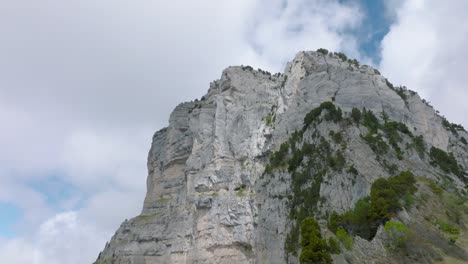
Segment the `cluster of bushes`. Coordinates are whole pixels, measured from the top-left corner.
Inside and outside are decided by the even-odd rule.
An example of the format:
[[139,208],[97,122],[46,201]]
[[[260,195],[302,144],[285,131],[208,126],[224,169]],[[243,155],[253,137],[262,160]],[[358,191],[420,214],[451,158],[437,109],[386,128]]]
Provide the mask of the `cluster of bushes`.
[[[416,93],[416,92],[409,90],[404,86],[395,87],[392,83],[387,80],[389,79],[385,79],[386,85],[400,96],[404,101],[407,106],[408,106],[408,100],[407,102],[408,97],[406,92],[409,92],[413,97]],[[425,103],[424,99],[423,102]]]
[[330,133],[329,133],[331,137],[335,143],[340,144],[343,142],[343,136],[341,132],[339,132],[335,133],[334,131],[330,131]]
[[265,117],[264,118],[264,119],[266,126],[272,127],[274,125],[276,118],[276,114],[272,113],[270,113]]
[[245,71],[245,70],[249,71],[253,71],[254,70],[253,67],[249,66],[245,66],[241,65],[241,69]]
[[386,179],[382,178],[377,180],[372,184],[370,196],[359,200],[356,204],[353,210],[340,214],[333,212],[330,216],[328,224],[329,229],[336,233],[340,227],[347,231],[349,234],[356,235],[369,240],[373,238],[379,225],[386,222],[402,208],[402,202],[406,196],[414,194],[416,190],[414,175],[411,172],[405,171],[396,176]]
[[287,75],[284,75],[284,78],[281,84],[281,87],[284,88],[287,81],[288,77]]
[[[193,110],[197,109],[201,109],[202,107],[202,103],[197,103],[199,102],[197,98],[195,101],[196,102],[193,108],[188,110],[189,115],[190,114],[194,111]],[[202,101],[204,101],[203,96],[202,100],[203,99]]]
[[320,48],[316,51],[324,55],[326,55],[330,52],[326,49]]
[[467,197],[465,192],[464,194],[463,191],[461,196],[456,190],[455,192],[453,185],[447,178],[442,182],[442,186],[437,184],[433,180],[425,179],[426,184],[431,190],[434,194],[438,195],[440,200],[442,203],[445,210],[445,214],[450,222],[463,226],[463,214],[468,212],[468,207],[466,204]]
[[356,59],[348,59],[348,61],[349,63],[354,65],[359,68],[360,64],[359,63]]
[[417,152],[420,157],[423,158],[424,158],[426,149],[426,143],[425,145],[424,139],[422,135],[414,137],[413,138],[413,146]]
[[420,157],[423,158],[426,148],[423,137],[419,136],[415,137],[406,125],[400,122],[390,121],[388,115],[384,112],[382,114],[383,124],[380,123],[379,120],[371,110],[367,110],[364,108],[362,112],[358,108],[353,108],[351,112],[351,119],[357,124],[361,124],[370,130],[367,135],[362,137],[370,146],[373,151],[379,156],[388,153],[388,145],[383,139],[381,134],[377,134],[380,129],[388,140],[388,142],[394,150],[398,159],[403,159],[403,152],[399,145],[403,139],[400,134],[404,134],[410,137],[414,142],[407,147],[414,147]]
[[341,252],[341,250],[340,245],[339,245],[337,240],[332,237],[331,236],[328,240],[328,244],[329,252],[332,254],[340,254]]
[[318,107],[312,110],[305,116],[304,121],[304,131],[309,126],[316,121],[320,121],[319,118],[323,110],[326,110],[326,114],[324,115],[324,119],[327,121],[331,121],[338,122],[342,120],[343,116],[341,108],[337,107],[331,102],[328,101],[323,103]]
[[456,160],[452,152],[448,154],[444,151],[440,149],[435,147],[431,147],[429,155],[430,155],[431,161],[431,165],[439,167],[442,170],[447,173],[454,173],[452,174],[459,176],[463,181],[463,170]]
[[359,174],[357,170],[354,166],[355,165],[351,165],[347,170],[347,171],[345,172],[350,173],[354,175],[358,175]]
[[[300,228],[301,236],[301,253],[299,257],[299,262],[302,264],[313,264],[318,263],[325,264],[332,263],[331,254],[341,254],[341,249],[339,243],[335,238],[331,237],[328,239],[328,243],[321,235],[320,228],[316,220],[312,217],[307,217],[302,220]],[[339,229],[336,236],[341,243],[349,250],[353,247],[353,240],[344,229]]]
[[[349,59],[344,53],[338,52],[334,52],[333,54],[340,58],[343,62],[347,62],[356,66],[357,67],[359,67],[360,64],[359,63],[356,59]],[[324,55],[328,55],[329,53],[330,52],[326,49],[320,48],[316,51]]]
[[[265,174],[271,174],[273,170],[278,168],[287,169],[291,174],[291,186],[292,194],[288,196],[290,209],[289,216],[295,223],[292,226],[291,230],[286,239],[285,247],[288,253],[296,255],[299,244],[300,227],[303,220],[313,215],[320,200],[320,186],[324,177],[331,169],[337,171],[343,170],[346,161],[341,151],[333,151],[329,142],[324,137],[317,135],[312,135],[313,143],[303,142],[303,136],[308,126],[319,120],[322,115],[322,111],[326,111],[322,117],[328,121],[338,121],[342,120],[342,111],[330,102],[325,102],[308,113],[304,120],[304,126],[302,130],[293,132],[287,142],[284,142],[277,151],[271,154],[269,162],[265,170]],[[342,135],[333,137],[338,141],[342,140]]]
[[329,252],[329,248],[325,240],[321,237],[320,228],[318,224],[315,219],[311,217],[306,217],[301,223],[301,244],[302,250],[299,259],[300,263],[305,264],[311,264],[318,263],[327,264],[331,264],[332,262],[331,256]]
[[271,73],[267,71],[261,70],[263,69],[258,68],[258,70],[257,71],[261,73],[266,75],[271,76]]
[[362,125],[363,125],[369,129],[370,133],[376,133],[378,130],[380,126],[379,120],[378,119],[371,110],[367,110],[364,108],[361,115],[362,119]]
[[328,157],[328,163],[329,167],[335,171],[342,171],[345,165],[346,161],[341,151],[337,151],[335,155],[336,156],[330,155]]
[[461,137],[460,140],[463,144],[467,145],[468,144],[467,140],[463,137]]
[[378,134],[374,135],[370,133],[365,136],[361,136],[363,140],[367,142],[367,143],[370,147],[378,156],[381,155],[386,154],[388,151],[388,145],[383,141],[382,136],[383,135]]
[[446,222],[441,220],[437,220],[436,223],[440,230],[442,230],[442,231],[452,235],[459,235],[460,231],[460,229]]
[[390,121],[385,121],[384,126],[383,124],[382,129],[386,135],[388,139],[390,144],[395,151],[397,156],[397,158],[401,160],[403,157],[403,153],[399,146],[398,145],[402,140],[402,138],[399,133],[402,133],[407,135],[411,137],[413,137],[412,133],[411,133],[406,125],[400,122]]
[[370,218],[380,223],[382,223],[388,220],[402,208],[400,200],[407,194],[413,194],[417,189],[415,185],[416,181],[413,174],[409,171],[405,171],[396,176],[386,179],[382,178],[377,180],[372,184],[370,196],[371,205],[370,212]]
[[271,169],[277,168],[287,164],[287,160],[286,158],[289,152],[289,146],[288,142],[283,142],[280,146],[279,150],[275,152],[270,155],[270,163],[266,166],[270,168],[267,170],[266,168],[266,173],[272,172],[271,171]]
[[356,108],[352,108],[351,114],[351,118],[358,126],[360,123],[362,115],[360,110]]
[[406,245],[406,241],[411,238],[412,234],[412,233],[407,226],[400,222],[394,221],[389,221],[385,223],[384,230],[388,237],[389,241],[388,245],[390,249],[395,250],[398,248],[402,248]]
[[466,131],[462,125],[458,124],[451,123],[445,118],[443,118],[442,123],[443,126],[449,130],[454,134],[458,136],[458,131]]
[[464,213],[468,212],[468,207],[465,203],[467,198],[459,195],[455,193],[444,193],[442,197],[442,201],[446,210],[446,214],[449,220],[456,224],[463,225],[463,213]]
[[336,236],[340,242],[344,245],[346,249],[351,250],[353,245],[353,238],[349,235],[348,235],[347,231],[340,227],[336,232]]
[[343,53],[340,52],[336,53],[338,52],[334,52],[334,55],[338,56],[343,62],[347,61],[348,60],[347,56]]
[[396,173],[398,171],[398,167],[397,164],[390,163],[386,160],[383,160],[383,165],[386,170],[392,175]]

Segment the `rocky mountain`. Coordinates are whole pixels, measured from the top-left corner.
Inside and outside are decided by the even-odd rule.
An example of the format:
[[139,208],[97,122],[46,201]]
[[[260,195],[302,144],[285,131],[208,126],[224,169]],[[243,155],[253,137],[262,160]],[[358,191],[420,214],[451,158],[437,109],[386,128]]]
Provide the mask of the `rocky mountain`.
[[147,193],[141,214],[123,223],[98,257],[96,264],[211,263],[467,263],[468,257],[467,212],[468,134],[462,126],[450,123],[414,92],[402,87],[395,87],[375,69],[349,59],[343,54],[320,49],[316,52],[301,52],[287,65],[284,73],[273,74],[247,66],[230,67],[224,70],[220,79],[213,82],[203,99],[178,105],[170,116],[169,126],[155,133],[148,159]]

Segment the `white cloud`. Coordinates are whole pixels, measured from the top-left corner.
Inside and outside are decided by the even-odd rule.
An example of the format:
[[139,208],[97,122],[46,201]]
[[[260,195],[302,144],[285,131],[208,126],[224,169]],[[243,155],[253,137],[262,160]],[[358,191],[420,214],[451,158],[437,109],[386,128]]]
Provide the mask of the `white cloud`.
[[58,214],[45,221],[36,233],[28,238],[14,239],[6,241],[0,241],[0,255],[3,263],[26,264],[60,264],[64,263],[71,264],[91,263],[97,258],[98,248],[102,247],[106,241],[105,237],[109,236],[109,232],[104,232],[91,223],[81,219],[78,212],[71,211]]
[[466,85],[468,81],[468,63],[466,59],[468,43],[468,18],[465,13],[468,8],[468,2],[461,0],[442,1],[431,0],[406,1],[397,8],[395,22],[382,42],[382,55],[381,70],[384,75],[388,76],[390,81],[407,86],[410,89],[417,91],[453,122],[461,123],[468,127],[468,118],[465,114],[468,110],[468,105],[465,101],[468,97],[468,90]]
[[283,1],[279,0],[269,1],[263,0],[256,6],[255,15],[250,22],[252,26],[247,32],[251,44],[257,52],[257,60],[263,63],[266,67],[276,71],[282,71],[285,63],[292,58],[300,50],[315,50],[319,48],[325,48],[335,51],[343,51],[353,57],[362,58],[357,48],[357,40],[351,35],[350,30],[354,29],[362,23],[363,14],[357,5],[343,4],[336,1],[328,1],[316,0],[312,1],[300,0]]

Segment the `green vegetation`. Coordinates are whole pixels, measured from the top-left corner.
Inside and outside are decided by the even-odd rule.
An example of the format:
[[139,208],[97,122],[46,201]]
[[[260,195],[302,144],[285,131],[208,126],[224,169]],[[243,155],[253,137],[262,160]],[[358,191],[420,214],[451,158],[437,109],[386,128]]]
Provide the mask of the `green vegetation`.
[[438,186],[435,182],[431,181],[430,180],[429,186],[433,193],[439,195],[439,196],[442,195],[443,191],[443,189]]
[[348,61],[349,63],[355,65],[358,69],[360,65],[359,63],[356,59],[348,59]]
[[335,156],[330,155],[328,158],[328,163],[330,167],[331,168],[335,171],[342,171],[346,162],[346,161],[341,151],[337,151]]
[[406,194],[413,194],[417,189],[415,185],[416,181],[413,174],[409,171],[405,171],[396,176],[387,179],[381,178],[377,180],[372,184],[370,196],[371,201],[370,218],[378,221],[379,222],[384,222],[390,219],[402,206],[399,200]]
[[434,224],[446,235],[450,243],[452,244],[456,243],[457,240],[460,233],[460,228],[456,227],[453,225],[449,223],[442,220],[436,220],[432,223]]
[[168,198],[161,198],[159,199],[155,202],[161,203],[165,203],[170,201],[172,199]]
[[360,236],[367,239],[371,239],[373,236],[372,231],[378,227],[373,227],[374,224],[370,218],[370,201],[369,197],[365,197],[367,198],[360,199],[356,204],[355,208],[351,211],[346,212],[343,214],[338,214],[334,211],[330,216],[328,226],[331,231],[336,233],[340,227],[345,229],[351,234]]
[[330,52],[326,49],[320,48],[316,51],[324,55],[326,55]]
[[341,250],[337,240],[332,237],[331,236],[328,240],[328,244],[329,252],[332,254],[340,254],[341,252]]
[[369,133],[365,136],[362,136],[362,137],[369,145],[372,150],[378,155],[382,155],[387,153],[389,148],[387,144],[383,141],[382,137],[383,136],[379,134],[375,135],[375,136]]
[[396,87],[386,79],[385,80],[385,81],[388,87],[398,94],[404,101],[407,106],[408,104],[407,100],[408,98],[406,92],[406,87]]
[[335,133],[334,131],[330,131],[330,135],[335,143],[339,144],[343,142],[343,136],[341,132],[339,132]]
[[387,162],[387,160],[383,160],[383,165],[385,169],[390,173],[388,174],[396,174],[397,170],[398,172],[398,168],[397,164],[392,164]]
[[246,196],[247,192],[246,194],[245,187],[246,187],[245,185],[241,185],[241,186],[235,189],[236,193],[237,198],[238,197],[242,197]]
[[[362,137],[378,156],[388,153],[391,148],[395,150],[397,157],[402,158],[403,151],[399,147],[405,134],[413,140],[413,147],[419,152],[425,153],[425,145],[422,136],[414,137],[406,125],[402,123],[389,120],[388,115],[382,113],[382,125],[372,111],[365,109],[361,110],[354,108],[351,113],[351,119],[343,121],[343,115],[342,110],[331,102],[324,102],[318,107],[310,111],[304,118],[304,125],[302,129],[291,134],[288,140],[281,144],[278,149],[269,155],[269,162],[265,170],[265,174],[271,174],[276,170],[287,170],[291,175],[291,194],[277,198],[288,198],[289,216],[293,223],[285,242],[285,250],[290,254],[297,256],[298,249],[302,246],[301,261],[310,261],[313,251],[303,248],[303,222],[316,214],[318,205],[321,200],[320,193],[320,186],[324,179],[330,176],[330,171],[342,171],[346,166],[347,172],[358,176],[358,172],[354,166],[348,164],[341,150],[335,151],[327,140],[318,133],[312,133],[306,142],[303,138],[307,130],[322,121],[329,121],[342,124],[358,123],[368,128],[370,133]],[[414,202],[415,180],[412,173],[405,171],[387,179],[378,179],[372,184],[370,196],[358,201],[353,210],[340,214],[332,213],[329,218],[329,227],[346,248],[352,247],[352,236],[358,235],[366,239],[371,239],[375,236],[378,226],[385,223],[404,207],[410,208]],[[335,144],[344,144],[345,140],[341,132],[330,131],[329,136]],[[387,164],[386,159],[381,160],[391,174],[396,174],[398,170],[397,164]],[[335,246],[328,245],[328,251],[337,252]]]
[[360,110],[356,108],[352,108],[351,115],[352,120],[357,124],[359,124],[361,120],[361,117],[362,115]]
[[357,170],[354,166],[355,165],[351,165],[346,172],[349,173],[356,175],[358,175],[358,171]]
[[362,114],[362,124],[369,129],[370,133],[376,133],[380,126],[379,122],[377,118],[373,113],[371,110],[366,110],[364,107]]
[[358,235],[363,238],[372,240],[379,225],[384,223],[390,219],[396,212],[402,208],[401,200],[407,203],[411,203],[412,197],[410,197],[416,190],[415,184],[416,180],[411,172],[405,171],[396,176],[385,179],[382,178],[377,180],[372,184],[370,197],[359,200],[353,210],[340,214],[333,212],[330,216],[328,224],[331,231],[336,232],[341,227],[349,233],[353,235]]
[[446,214],[449,220],[459,225],[463,223],[463,214],[467,214],[468,212],[468,208],[466,204],[466,200],[468,199],[466,196],[463,197],[455,193],[452,193],[444,192],[442,198],[442,203],[443,203],[446,210]]
[[273,127],[276,120],[276,114],[274,113],[269,113],[268,115],[263,118],[264,122],[265,122],[266,126]]
[[389,83],[388,79],[385,78],[386,85],[393,90],[395,89],[394,85],[390,82]]
[[421,158],[424,158],[426,149],[426,145],[424,141],[424,139],[422,135],[414,137],[413,138],[413,145],[418,154]]
[[456,160],[452,152],[448,154],[444,151],[440,149],[435,147],[431,147],[430,151],[431,165],[439,167],[441,170],[447,173],[452,173],[457,176],[462,180],[463,180],[463,170]]
[[344,245],[347,250],[351,250],[353,245],[353,240],[351,236],[350,237],[344,228],[339,227],[336,232],[336,235],[339,241]]
[[285,142],[281,144],[279,150],[271,155],[270,158],[270,166],[273,168],[277,168],[283,165],[286,165],[287,160],[286,157],[288,155],[289,151],[289,146],[288,142]]
[[381,116],[385,123],[381,124],[373,112],[364,108],[362,113],[357,109],[353,108],[351,115],[352,120],[357,123],[361,120],[361,124],[368,128],[369,132],[367,135],[362,137],[370,146],[372,150],[376,153],[378,158],[382,155],[387,153],[389,149],[388,144],[383,139],[379,130],[382,131],[389,144],[395,152],[398,159],[402,160],[404,153],[399,144],[403,142],[402,134],[406,135],[412,139],[413,143],[407,143],[407,148],[413,147],[421,158],[424,158],[426,147],[424,140],[422,136],[414,136],[407,126],[403,123],[389,120],[389,117],[384,111]]
[[335,52],[334,54],[337,56],[344,62],[348,60],[347,56],[343,53],[339,52],[340,53]]
[[327,245],[326,241],[321,237],[320,228],[318,224],[313,217],[306,217],[301,223],[301,244],[302,250],[299,259],[300,263],[307,264],[313,264],[317,263],[326,264],[332,263],[332,261]]
[[161,214],[160,212],[158,212],[154,213],[145,215],[140,215],[135,218],[135,220],[139,222],[146,221],[150,220],[155,218]]
[[395,151],[398,159],[403,159],[403,154],[398,144],[402,141],[402,138],[399,133],[400,132],[407,135],[411,137],[413,137],[412,133],[411,133],[406,125],[402,123],[393,121],[386,121],[382,127],[382,129],[385,133],[387,138],[388,138],[390,144]]
[[405,92],[405,90],[400,87],[401,88],[397,88],[394,90],[405,102],[406,104],[407,102],[407,96]]
[[[277,151],[270,154],[269,162],[265,169],[265,174],[271,174],[274,170],[281,169],[287,169],[291,175],[291,186],[292,194],[288,197],[290,210],[289,216],[295,223],[292,227],[290,232],[286,238],[285,247],[288,253],[297,255],[297,250],[299,246],[300,224],[304,219],[313,215],[316,210],[317,204],[320,200],[320,186],[325,176],[330,170],[341,171],[345,167],[346,161],[341,151],[333,151],[331,145],[324,137],[317,135],[312,136],[312,143],[303,142],[303,136],[308,127],[314,125],[322,119],[329,121],[338,122],[343,119],[341,109],[336,107],[332,102],[324,102],[318,107],[310,111],[304,118],[304,126],[302,130],[293,132],[289,139],[281,145]],[[341,134],[332,133],[335,142],[339,142],[343,140]]]
[[304,119],[304,131],[309,126],[315,122],[320,121],[319,118],[323,110],[326,110],[326,114],[324,115],[324,119],[327,121],[332,121],[337,122],[342,120],[342,113],[341,109],[336,107],[333,103],[328,101],[323,103],[318,107],[314,109],[307,114]]
[[454,188],[451,182],[446,179],[443,181],[442,186],[438,185],[432,180],[425,178],[424,177],[423,182],[430,188],[432,192],[438,196],[442,204],[445,211],[445,215],[450,223],[452,223],[463,226],[464,224],[463,215],[468,213],[468,207],[466,203],[468,200],[468,196],[464,195],[460,195]]
[[284,88],[287,81],[288,77],[287,75],[284,75],[284,78],[281,84],[281,87]]
[[384,230],[387,235],[389,239],[389,245],[390,249],[394,250],[398,248],[403,248],[406,244],[406,242],[412,235],[408,227],[402,223],[401,222],[393,221],[389,221],[385,223]]
[[467,145],[468,144],[467,140],[463,137],[461,137],[460,140],[463,144]]
[[459,235],[460,233],[460,229],[448,223],[441,220],[437,220],[436,223],[437,226],[438,224],[439,229],[442,230],[442,231],[452,235]]
[[445,118],[443,116],[442,125],[453,133],[453,134],[458,135],[458,131],[466,131],[462,125],[451,123]]
[[245,70],[250,71],[254,71],[253,67],[249,66],[241,66],[241,68],[243,71],[247,71]]

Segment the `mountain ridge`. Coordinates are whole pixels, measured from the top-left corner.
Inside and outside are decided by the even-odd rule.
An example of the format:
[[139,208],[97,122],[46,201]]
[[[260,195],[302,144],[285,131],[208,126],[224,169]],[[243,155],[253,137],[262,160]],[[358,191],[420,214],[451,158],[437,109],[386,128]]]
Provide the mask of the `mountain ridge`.
[[[369,195],[373,183],[378,179],[387,179],[403,171],[410,171],[418,177],[418,194],[429,195],[423,179],[437,184],[448,178],[451,184],[440,192],[454,191],[466,197],[466,168],[468,168],[467,133],[462,126],[451,124],[414,92],[393,85],[376,70],[349,59],[343,54],[320,49],[316,52],[300,52],[287,65],[284,73],[273,74],[247,66],[232,66],[225,69],[220,79],[212,82],[206,95],[200,101],[180,103],[170,115],[169,126],[155,133],[148,159],[147,193],[141,215],[123,223],[95,263],[298,263],[300,259],[299,234],[295,236],[295,254],[289,250],[287,243],[292,231],[298,232],[298,223],[291,219],[291,204],[300,196],[294,190],[295,173],[305,173],[303,186],[311,186],[315,191],[313,199],[298,202],[298,209],[310,203],[315,209],[306,215],[317,219],[323,237],[337,237],[327,226],[331,212],[342,213],[352,210],[357,202]],[[388,239],[382,225],[371,242],[354,235],[354,249],[341,248],[344,253],[331,255],[336,263],[380,263],[371,261],[390,258],[387,263],[409,261],[403,257],[389,258],[385,243]],[[291,171],[289,163],[272,169],[272,158],[280,151],[285,152],[278,162],[291,162],[294,158],[296,143],[302,149],[308,145],[319,147],[322,141],[327,150],[320,154],[307,155],[297,154],[300,159]],[[361,113],[372,113],[377,121],[375,128],[360,122],[348,122],[356,108]],[[398,212],[397,220],[410,226],[411,219],[420,219],[421,212],[411,213],[411,207]],[[342,113],[340,121],[326,120],[332,108],[319,109],[327,101]],[[451,254],[430,249],[423,249],[430,257],[421,263],[430,263]],[[421,137],[424,146],[423,155],[413,146],[416,137]],[[299,131],[303,132],[294,142],[294,146],[281,147]],[[307,116],[321,119],[318,123],[305,125]],[[321,169],[308,164],[311,159],[320,159]],[[321,181],[317,182],[317,170],[324,170]],[[458,258],[466,258],[466,252],[455,251]],[[456,228],[465,231],[463,220]],[[446,167],[442,164],[455,162],[454,166]],[[341,170],[334,170],[337,163],[342,165]],[[384,154],[378,146],[387,146]]]

